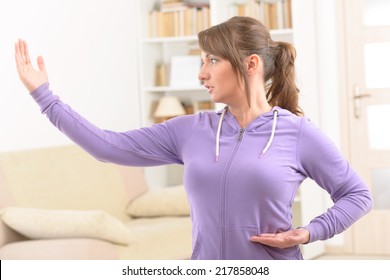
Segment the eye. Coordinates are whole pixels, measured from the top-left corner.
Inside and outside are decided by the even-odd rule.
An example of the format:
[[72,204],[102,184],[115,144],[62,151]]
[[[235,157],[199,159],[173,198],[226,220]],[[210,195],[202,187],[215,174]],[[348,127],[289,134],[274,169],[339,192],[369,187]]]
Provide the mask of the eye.
[[218,61],[219,60],[215,58],[211,58],[210,61],[212,64],[216,64]]

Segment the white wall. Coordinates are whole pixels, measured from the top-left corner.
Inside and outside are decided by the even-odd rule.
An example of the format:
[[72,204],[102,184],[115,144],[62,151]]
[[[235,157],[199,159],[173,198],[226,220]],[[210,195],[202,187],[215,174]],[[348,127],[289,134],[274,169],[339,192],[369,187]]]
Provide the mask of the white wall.
[[45,59],[52,90],[90,121],[103,128],[120,131],[136,127],[140,124],[137,66],[137,29],[135,13],[135,1],[130,0],[0,0],[0,151],[16,150],[70,144],[68,139],[57,131],[39,111],[38,107],[18,79],[14,61],[14,44],[19,37],[28,41],[30,49],[31,58],[35,63],[37,55],[42,55]]
[[[318,78],[319,100],[319,116],[321,128],[335,143],[341,150],[341,138],[340,134],[341,130],[340,110],[341,110],[340,98],[342,94],[339,90],[340,77],[339,60],[337,46],[338,44],[337,39],[338,30],[336,12],[336,5],[335,0],[321,1],[323,0],[315,0],[316,25],[318,61]],[[331,239],[327,240],[327,244],[331,246],[342,246],[344,243],[344,232]],[[328,196],[324,196],[325,209],[331,207],[333,204]]]
[[[297,49],[308,49],[312,52],[297,53],[297,63],[298,83],[301,81],[304,86],[300,86],[301,92],[300,101],[305,114],[319,126],[324,133],[332,139],[337,146],[341,147],[340,132],[340,98],[341,94],[339,85],[340,81],[339,60],[337,46],[337,22],[335,0],[299,0],[305,3],[305,10],[298,10],[293,12],[302,17],[294,17],[294,24],[299,25],[302,32],[293,35]],[[309,219],[313,218],[313,212],[322,212],[333,205],[328,194],[322,192],[323,203],[319,205],[317,200],[313,203],[306,203],[306,207],[302,212],[309,216],[303,218]],[[327,240],[326,244],[332,246],[342,246],[344,242],[344,234],[340,234],[331,239]],[[318,197],[319,188],[317,187],[306,191],[303,195],[302,200],[310,201],[314,197]],[[310,187],[311,181],[303,183]],[[312,25],[307,23],[312,21]]]

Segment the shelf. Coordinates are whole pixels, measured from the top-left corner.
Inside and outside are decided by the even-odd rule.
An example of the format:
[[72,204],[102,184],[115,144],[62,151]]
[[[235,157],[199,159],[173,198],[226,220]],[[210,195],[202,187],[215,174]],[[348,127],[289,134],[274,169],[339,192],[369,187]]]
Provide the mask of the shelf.
[[[163,37],[145,38],[141,39],[142,44],[143,43],[168,43],[189,42],[196,42],[199,38],[195,35],[191,36],[173,37]],[[290,29],[276,29],[270,30],[270,32],[271,36],[290,35],[294,34],[293,33],[293,29],[289,28]]]
[[195,34],[194,36],[190,36],[174,37],[163,37],[145,38],[141,39],[141,42],[144,43],[168,43],[187,42],[196,42],[198,38],[197,37]]
[[271,36],[286,35],[292,35],[293,33],[293,29],[289,29],[291,28],[287,29],[274,29],[270,30],[270,32]]
[[165,87],[159,86],[149,86],[151,87],[146,87],[145,86],[144,91],[149,92],[159,93],[168,92],[179,92],[183,91],[187,92],[192,91],[206,91],[206,90],[203,86],[193,87],[175,87],[163,86]]

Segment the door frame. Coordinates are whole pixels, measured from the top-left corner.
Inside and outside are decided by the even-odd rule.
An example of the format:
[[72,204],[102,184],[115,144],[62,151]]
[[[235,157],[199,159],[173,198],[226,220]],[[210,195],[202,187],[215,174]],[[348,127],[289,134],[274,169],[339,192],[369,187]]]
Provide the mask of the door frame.
[[[330,59],[335,65],[332,69],[337,72],[337,77],[333,89],[336,91],[337,97],[328,97],[326,90],[322,89],[325,84],[329,82],[328,77],[325,76],[319,79],[321,89],[320,96],[321,101],[325,100],[326,104],[330,104],[334,102],[336,107],[332,110],[338,114],[338,126],[331,128],[327,131],[326,127],[334,126],[334,120],[328,121],[329,110],[320,106],[321,122],[321,127],[329,136],[329,132],[335,136],[330,135],[339,147],[341,151],[348,161],[351,161],[352,157],[351,145],[349,144],[351,139],[349,119],[351,106],[349,104],[350,93],[348,87],[347,50],[346,23],[345,20],[345,0],[332,0],[328,1],[316,0],[318,18],[322,19],[320,16],[324,9],[323,5],[329,5],[328,9],[332,9],[328,13],[334,13],[334,23],[336,27],[333,29],[335,32],[332,38],[335,50],[335,58]],[[325,248],[326,253],[341,254],[354,254],[353,230],[353,226],[332,239],[339,238],[338,242],[327,242]],[[319,50],[318,55],[320,56],[325,53],[328,46],[324,46],[323,52],[321,52],[321,43],[318,42]],[[326,25],[329,14],[317,25]],[[319,35],[317,41],[323,40],[321,30],[317,30]],[[322,69],[323,66],[320,62],[319,69]],[[328,205],[332,204],[330,201]]]
[[[319,107],[318,105],[319,118],[318,122],[321,129],[333,140],[347,160],[351,160],[349,124],[349,109],[348,100],[349,96],[347,78],[346,43],[344,15],[344,0],[314,0],[315,2],[317,44],[318,68],[318,89]],[[348,254],[353,253],[353,237],[351,228],[325,242],[325,253],[344,254]],[[324,198],[324,209],[328,208],[334,204],[326,195]]]

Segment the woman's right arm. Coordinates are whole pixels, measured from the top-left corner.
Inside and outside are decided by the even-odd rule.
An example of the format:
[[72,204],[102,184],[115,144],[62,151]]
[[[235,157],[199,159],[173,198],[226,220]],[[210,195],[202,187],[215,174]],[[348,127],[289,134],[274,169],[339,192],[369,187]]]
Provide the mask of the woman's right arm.
[[180,148],[180,143],[185,134],[181,133],[176,133],[178,126],[185,128],[189,128],[189,123],[194,123],[187,118],[175,122],[175,125],[166,123],[149,127],[120,133],[101,129],[91,123],[76,112],[69,106],[61,101],[58,96],[54,95],[50,91],[46,72],[42,58],[38,59],[39,70],[36,70],[32,67],[27,48],[27,44],[20,40],[15,46],[15,57],[19,76],[22,81],[40,107],[42,111],[56,127],[82,148],[99,160],[123,165],[144,166],[149,166],[173,163],[182,164]]
[[168,122],[145,128],[137,129],[124,132],[117,132],[106,130],[99,128],[80,115],[69,106],[61,101],[58,96],[52,94],[47,83],[37,88],[31,95],[41,108],[41,112],[45,114],[55,127],[56,127],[70,139],[98,160],[108,162],[125,165],[138,166],[150,166],[174,163],[182,164],[181,155],[179,146],[183,139],[181,135],[176,132],[178,126],[189,127],[188,122],[193,122],[186,117],[179,121],[175,121],[174,127]]

